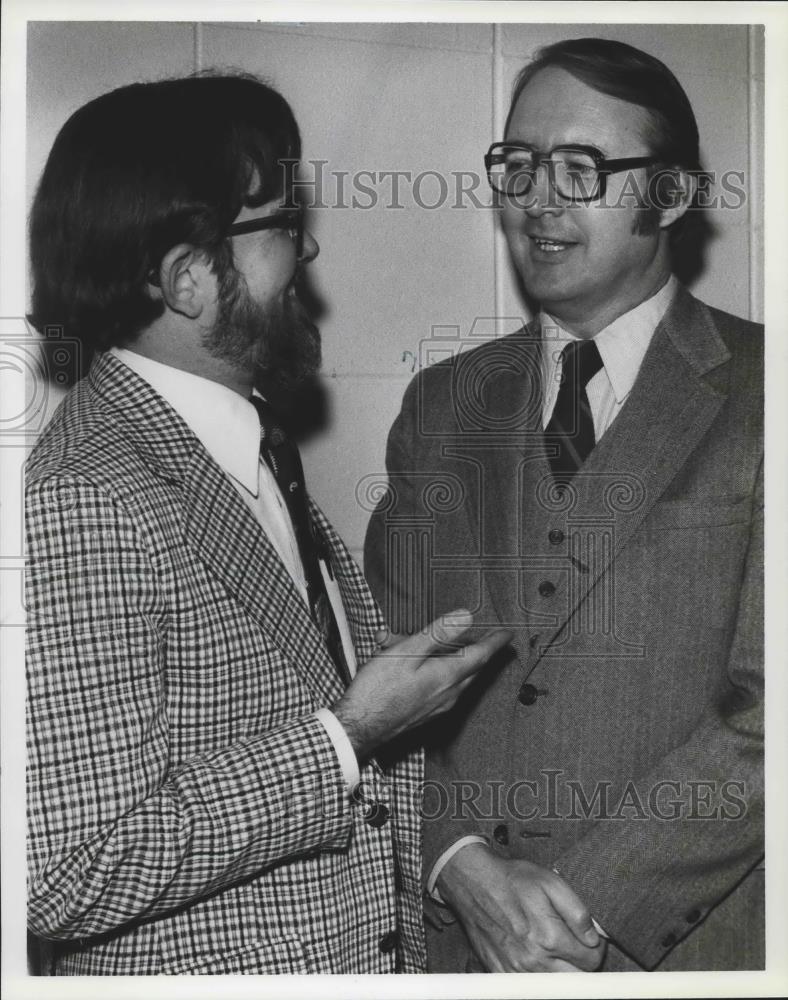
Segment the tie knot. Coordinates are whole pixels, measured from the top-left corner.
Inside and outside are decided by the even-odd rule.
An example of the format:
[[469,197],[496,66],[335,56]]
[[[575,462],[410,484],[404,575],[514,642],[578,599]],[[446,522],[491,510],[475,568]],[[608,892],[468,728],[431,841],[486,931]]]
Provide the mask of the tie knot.
[[584,388],[597,372],[604,366],[597,345],[593,339],[573,341],[566,346],[562,352],[562,370],[565,380],[572,382],[576,381]]

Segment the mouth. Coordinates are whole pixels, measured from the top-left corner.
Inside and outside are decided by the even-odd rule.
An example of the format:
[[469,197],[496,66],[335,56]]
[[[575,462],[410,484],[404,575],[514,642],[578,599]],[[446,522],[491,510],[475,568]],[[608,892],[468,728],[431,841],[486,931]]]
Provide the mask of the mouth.
[[577,244],[567,240],[554,239],[538,236],[529,235],[529,238],[538,251],[547,254],[558,254],[571,248]]

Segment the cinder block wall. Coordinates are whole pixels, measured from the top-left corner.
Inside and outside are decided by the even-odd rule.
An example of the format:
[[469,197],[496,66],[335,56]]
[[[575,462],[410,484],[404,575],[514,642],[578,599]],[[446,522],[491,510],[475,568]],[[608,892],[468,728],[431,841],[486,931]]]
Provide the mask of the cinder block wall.
[[[460,337],[469,335],[477,319],[526,316],[491,210],[485,182],[474,192],[471,176],[483,172],[482,154],[501,134],[513,77],[537,47],[560,38],[596,35],[624,40],[663,58],[685,85],[698,117],[706,168],[746,172],[750,197],[738,210],[711,212],[713,234],[692,290],[710,303],[737,314],[762,320],[761,116],[763,80],[762,33],[759,27],[722,25],[258,24],[31,23],[28,33],[27,181],[29,201],[56,132],[72,111],[94,96],[130,81],[176,75],[207,67],[236,68],[260,74],[280,89],[292,104],[302,130],[305,161],[327,161],[319,170],[323,206],[311,210],[308,223],[322,249],[311,269],[313,291],[323,303],[324,382],[327,405],[324,428],[303,447],[309,487],[358,557],[369,515],[355,489],[364,477],[383,470],[385,437],[412,372],[431,351],[435,327],[455,328]],[[336,177],[345,171],[344,191]],[[385,171],[408,173],[380,177]]]

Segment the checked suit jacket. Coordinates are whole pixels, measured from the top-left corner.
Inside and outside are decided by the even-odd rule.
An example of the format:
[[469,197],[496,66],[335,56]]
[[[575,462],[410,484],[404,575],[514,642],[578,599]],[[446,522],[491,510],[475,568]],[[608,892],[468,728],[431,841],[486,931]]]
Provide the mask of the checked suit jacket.
[[[542,425],[540,334],[534,325],[427,368],[411,383],[387,444],[388,491],[370,523],[365,554],[367,577],[395,628],[405,632],[456,606],[474,610],[480,625],[506,624],[514,632],[513,644],[429,738],[425,806],[425,875],[447,847],[466,834],[481,835],[501,858],[525,859],[560,872],[611,938],[603,970],[759,968],[763,965],[762,591],[763,469],[762,329],[706,306],[681,289],[654,334],[629,398],[564,495],[553,488]],[[429,969],[462,972],[473,967],[466,935],[447,910],[427,904]]]
[[[366,799],[386,802],[391,816],[383,825],[368,824],[369,807],[348,800],[335,751],[324,729],[311,713],[338,700],[344,685],[288,573],[235,488],[176,413],[143,381],[113,357],[101,354],[55,415],[30,457],[27,469],[28,732],[29,860],[28,921],[33,933],[54,943],[51,973],[70,974],[391,972],[423,970],[418,826],[412,804],[423,767],[419,755],[361,770]],[[326,544],[360,664],[370,657],[381,616],[359,571],[317,506],[311,505],[315,528]]]

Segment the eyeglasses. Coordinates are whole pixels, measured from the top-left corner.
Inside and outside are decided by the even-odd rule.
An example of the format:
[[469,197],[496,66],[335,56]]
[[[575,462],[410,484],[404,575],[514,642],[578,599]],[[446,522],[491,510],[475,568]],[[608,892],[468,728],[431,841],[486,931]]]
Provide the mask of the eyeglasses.
[[604,197],[608,176],[628,169],[645,166],[659,162],[657,158],[644,156],[608,159],[597,148],[581,145],[558,145],[548,152],[541,152],[523,143],[511,142],[498,142],[491,145],[485,157],[485,164],[490,185],[498,193],[514,198],[528,194],[533,184],[537,170],[542,163],[546,164],[549,183],[556,194],[571,202],[589,202]]
[[228,231],[228,236],[238,236],[270,229],[279,229],[288,232],[295,245],[297,261],[302,261],[304,256],[304,214],[302,208],[295,208],[280,211],[266,216],[246,220],[232,224]]

